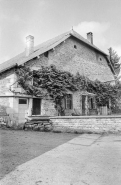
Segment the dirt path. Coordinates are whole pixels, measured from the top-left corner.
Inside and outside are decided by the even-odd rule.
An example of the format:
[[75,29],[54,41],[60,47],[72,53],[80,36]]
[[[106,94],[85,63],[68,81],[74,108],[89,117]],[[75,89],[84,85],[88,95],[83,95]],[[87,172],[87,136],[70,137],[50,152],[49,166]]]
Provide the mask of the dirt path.
[[4,175],[5,175],[14,170],[17,166],[38,156],[62,144],[78,136],[75,134],[53,133],[41,132],[23,131],[3,130],[0,129],[0,179],[4,177]]

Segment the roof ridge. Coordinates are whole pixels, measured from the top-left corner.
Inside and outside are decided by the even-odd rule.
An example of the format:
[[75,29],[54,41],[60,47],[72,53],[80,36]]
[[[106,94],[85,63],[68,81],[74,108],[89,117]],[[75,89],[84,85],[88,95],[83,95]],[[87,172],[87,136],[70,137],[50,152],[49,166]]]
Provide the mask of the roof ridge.
[[92,44],[87,40],[89,39],[87,39],[82,36],[77,32],[74,30],[72,30],[74,31],[70,34],[76,37],[76,36],[80,37],[77,39],[81,39],[79,40],[84,39],[82,41],[89,45],[100,52],[107,56],[109,55],[98,48],[98,47],[93,44]]
[[[55,37],[45,41],[40,44],[36,45],[34,48],[38,47],[43,44],[46,43],[47,43],[53,40],[54,39],[55,39],[62,36],[63,35],[69,34],[71,32],[69,31],[67,32],[65,32],[60,35],[58,35]],[[38,50],[34,50],[35,52],[40,49],[36,49]]]

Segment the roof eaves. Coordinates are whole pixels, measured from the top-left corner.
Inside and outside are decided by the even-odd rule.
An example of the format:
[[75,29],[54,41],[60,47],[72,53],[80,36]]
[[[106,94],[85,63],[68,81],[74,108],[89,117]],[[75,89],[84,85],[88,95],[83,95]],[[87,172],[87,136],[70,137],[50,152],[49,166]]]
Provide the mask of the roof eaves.
[[6,71],[11,69],[12,68],[16,67],[17,66],[17,62],[16,64],[14,64],[0,71],[0,73],[2,73]]
[[[67,31],[69,32],[63,33],[63,34],[56,37],[57,38],[51,39],[49,41],[49,46],[48,44],[43,46],[43,43],[37,46],[36,45],[34,51],[30,56],[26,57],[24,52],[23,52],[7,61],[6,61],[1,64],[0,65],[0,73],[1,73],[15,66],[17,62],[17,65],[23,65],[21,64],[25,63],[30,60],[37,57],[38,56],[44,53],[45,52],[50,50],[59,44],[63,41],[67,39],[70,35],[68,34],[71,32]],[[47,40],[45,43],[48,42]]]

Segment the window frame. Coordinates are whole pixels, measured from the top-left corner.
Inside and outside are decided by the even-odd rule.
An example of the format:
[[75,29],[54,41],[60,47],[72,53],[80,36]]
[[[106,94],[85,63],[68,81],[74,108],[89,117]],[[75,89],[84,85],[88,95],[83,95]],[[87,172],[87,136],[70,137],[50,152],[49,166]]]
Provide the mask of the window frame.
[[[25,98],[19,98],[18,100],[18,104],[21,105],[27,105],[28,103],[27,99]],[[26,100],[26,103],[20,103],[20,100]]]
[[93,110],[96,109],[96,105],[95,98],[94,97],[90,97],[89,102],[89,109]]

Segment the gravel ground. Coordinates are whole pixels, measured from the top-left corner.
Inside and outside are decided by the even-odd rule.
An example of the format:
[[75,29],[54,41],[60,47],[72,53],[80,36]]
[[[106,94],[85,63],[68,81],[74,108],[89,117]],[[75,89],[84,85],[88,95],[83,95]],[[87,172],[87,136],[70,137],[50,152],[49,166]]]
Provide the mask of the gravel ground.
[[22,164],[50,150],[78,136],[77,134],[61,133],[42,132],[28,131],[8,130],[6,130],[0,129],[0,179],[4,177],[5,175],[14,170],[17,166]]

